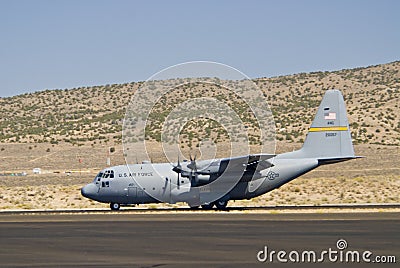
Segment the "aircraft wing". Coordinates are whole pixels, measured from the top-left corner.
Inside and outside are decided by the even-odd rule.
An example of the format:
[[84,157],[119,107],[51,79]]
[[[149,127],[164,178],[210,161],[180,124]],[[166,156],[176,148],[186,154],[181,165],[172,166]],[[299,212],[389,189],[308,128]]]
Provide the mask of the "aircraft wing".
[[[257,171],[261,170],[266,169],[273,166],[273,163],[269,160],[277,155],[271,154],[253,154],[251,155],[241,156],[237,157],[221,159],[220,169],[221,171],[236,172]],[[228,170],[225,169],[228,168]]]

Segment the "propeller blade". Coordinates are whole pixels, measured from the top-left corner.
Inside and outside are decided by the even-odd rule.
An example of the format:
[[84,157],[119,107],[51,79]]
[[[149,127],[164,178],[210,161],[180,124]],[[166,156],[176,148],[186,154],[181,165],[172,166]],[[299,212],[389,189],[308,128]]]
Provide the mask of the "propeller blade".
[[180,184],[180,173],[178,173],[177,180],[177,186],[179,190]]
[[[178,171],[177,182],[177,186],[179,190],[180,184],[180,178],[181,172],[179,172]],[[180,158],[179,152],[178,154],[178,161],[177,166],[180,170],[181,171]]]
[[190,159],[191,162],[187,165],[188,168],[195,172],[197,172],[197,168],[196,161],[197,154],[195,152],[194,159],[191,154],[192,153],[189,153]]
[[182,167],[180,163],[180,158],[178,153],[178,161],[176,166],[174,166],[172,170],[175,172],[179,173],[178,174],[182,172]]
[[177,179],[177,186],[179,190],[180,185],[181,173],[183,172],[182,167],[180,163],[180,158],[178,153],[178,158],[177,165],[175,166],[173,166],[172,170],[178,174]]

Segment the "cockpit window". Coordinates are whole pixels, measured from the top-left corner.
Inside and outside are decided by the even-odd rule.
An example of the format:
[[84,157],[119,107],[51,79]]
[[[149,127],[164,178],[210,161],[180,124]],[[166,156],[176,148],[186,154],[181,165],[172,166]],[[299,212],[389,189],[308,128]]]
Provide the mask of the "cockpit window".
[[102,178],[105,179],[111,178],[112,180],[114,177],[114,170],[105,170],[104,172],[100,172],[96,177],[94,180],[95,183],[100,183],[100,182]]
[[101,178],[103,177],[103,173],[101,172],[95,177],[94,182],[96,183],[100,182]]
[[112,170],[106,170],[103,176],[103,178],[114,178],[114,171]]

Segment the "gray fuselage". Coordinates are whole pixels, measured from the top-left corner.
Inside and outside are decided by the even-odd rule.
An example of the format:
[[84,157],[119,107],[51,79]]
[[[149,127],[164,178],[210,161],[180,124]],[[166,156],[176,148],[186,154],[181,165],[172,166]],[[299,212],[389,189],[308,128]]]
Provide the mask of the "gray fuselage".
[[226,185],[216,194],[210,196],[210,192],[213,192],[213,185],[207,184],[197,187],[192,187],[189,178],[180,176],[178,183],[179,174],[173,171],[169,163],[142,164],[114,166],[103,170],[97,175],[93,182],[82,188],[82,195],[91,199],[104,203],[135,204],[157,203],[162,202],[169,203],[184,202],[188,203],[190,207],[212,202],[218,199],[234,200],[249,199],[262,195],[286,183],[311,170],[318,166],[318,160],[315,158],[305,158],[299,159],[290,157],[292,153],[285,153],[274,157],[270,160],[273,164],[273,166],[256,172],[250,179],[244,179],[244,175],[235,173],[226,175],[231,177],[240,176],[242,178],[232,178],[234,181]]

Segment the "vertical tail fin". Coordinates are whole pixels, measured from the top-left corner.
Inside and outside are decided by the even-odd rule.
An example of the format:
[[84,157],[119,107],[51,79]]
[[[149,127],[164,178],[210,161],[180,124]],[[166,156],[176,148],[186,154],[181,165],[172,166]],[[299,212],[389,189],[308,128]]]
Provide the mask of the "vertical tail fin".
[[323,162],[336,161],[334,162],[355,158],[347,116],[345,104],[342,94],[339,90],[327,90],[318,109],[318,111],[310,128],[301,151],[301,154],[306,157],[314,157]]

